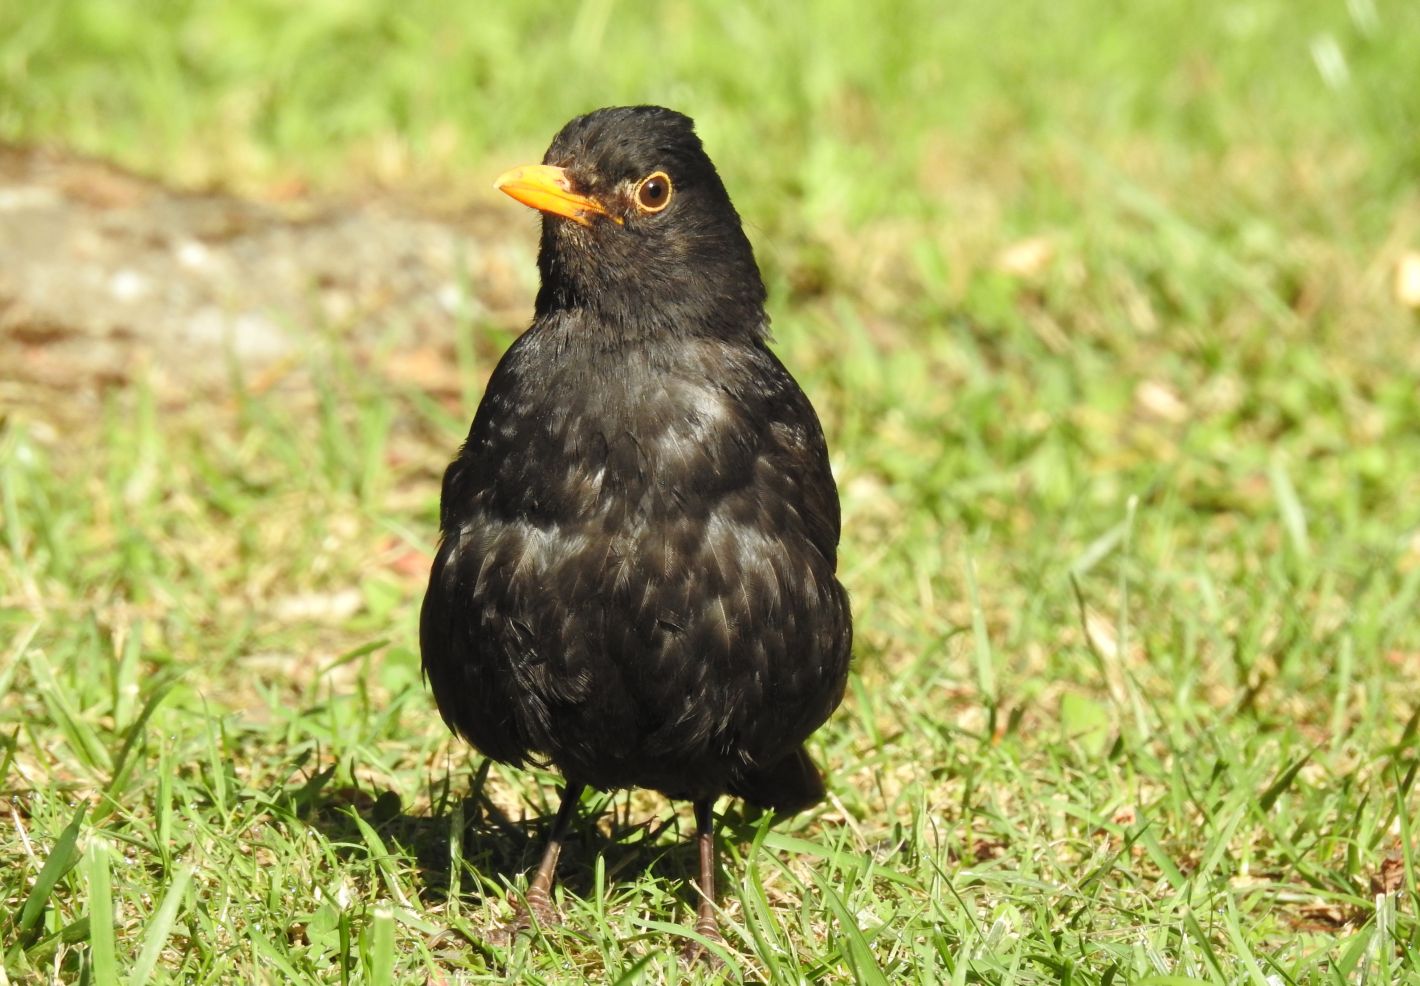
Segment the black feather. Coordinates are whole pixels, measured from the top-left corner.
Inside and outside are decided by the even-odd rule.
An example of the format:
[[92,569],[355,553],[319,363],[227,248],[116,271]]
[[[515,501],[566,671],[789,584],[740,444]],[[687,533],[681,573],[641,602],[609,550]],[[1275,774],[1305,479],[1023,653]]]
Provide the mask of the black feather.
[[664,212],[642,217],[626,203],[618,218],[585,225],[545,215],[539,257],[542,282],[532,326],[507,352],[492,375],[465,444],[443,479],[440,543],[420,621],[424,666],[444,720],[484,754],[510,764],[546,760],[575,782],[606,788],[638,786],[697,801],[730,791],[761,805],[796,811],[822,796],[822,781],[802,745],[842,699],[852,643],[848,598],[835,577],[840,511],[822,430],[808,399],[766,344],[765,291],[748,241],[723,185],[687,118],[665,109],[638,107],[595,112],[570,122],[552,143],[544,163],[566,168],[581,191],[608,203],[625,203],[625,188],[656,169],[671,175],[675,193]]

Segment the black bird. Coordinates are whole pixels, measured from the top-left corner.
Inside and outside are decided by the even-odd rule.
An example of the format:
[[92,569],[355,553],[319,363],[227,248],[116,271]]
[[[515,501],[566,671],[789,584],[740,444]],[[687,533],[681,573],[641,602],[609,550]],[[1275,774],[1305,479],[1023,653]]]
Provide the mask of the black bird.
[[769,347],[764,284],[737,214],[688,117],[658,106],[601,109],[570,121],[554,139],[542,163],[501,175],[497,188],[543,213],[535,318],[494,369],[466,440],[443,480],[440,541],[420,619],[423,664],[445,723],[486,755],[503,763],[551,762],[566,778],[561,803],[519,921],[555,921],[549,895],[561,842],[583,787],[647,787],[694,803],[700,859],[696,932],[715,937],[713,802],[725,792],[784,814],[820,801],[824,782],[802,744],[841,702],[852,642],[849,601],[835,575],[841,513],[822,430],[811,403]]

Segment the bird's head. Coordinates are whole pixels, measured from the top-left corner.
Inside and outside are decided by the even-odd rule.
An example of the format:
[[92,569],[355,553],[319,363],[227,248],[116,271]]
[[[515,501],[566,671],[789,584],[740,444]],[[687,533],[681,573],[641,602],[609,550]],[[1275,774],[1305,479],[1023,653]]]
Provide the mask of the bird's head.
[[515,168],[496,179],[496,188],[544,214],[539,263],[541,286],[537,301],[537,315],[582,310],[606,331],[625,336],[672,333],[763,336],[766,330],[763,283],[739,218],[688,117],[658,106],[606,108],[573,119],[556,135],[541,164]]

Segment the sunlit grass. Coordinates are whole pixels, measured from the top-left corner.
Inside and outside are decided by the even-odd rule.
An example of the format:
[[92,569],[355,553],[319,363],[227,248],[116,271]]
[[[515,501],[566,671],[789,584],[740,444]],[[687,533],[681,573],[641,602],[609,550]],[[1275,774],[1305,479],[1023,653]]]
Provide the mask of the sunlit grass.
[[[1420,98],[1405,73],[1420,57],[1414,9],[1404,4],[1125,6],[1082,0],[1055,8],[774,7],[757,11],[606,3],[457,15],[415,3],[170,5],[153,18],[94,1],[0,9],[0,133],[80,147],[181,182],[225,181],[257,193],[291,176],[347,194],[381,180],[474,200],[494,162],[524,161],[573,112],[602,103],[656,99],[695,113],[771,275],[776,344],[821,409],[845,507],[842,569],[859,621],[857,663],[846,704],[814,742],[833,779],[824,809],[771,826],[725,804],[724,913],[731,976],[764,982],[1347,983],[1419,976],[1414,820],[1420,656],[1420,344],[1415,317],[1390,296],[1390,266],[1420,228],[1413,184]],[[234,376],[228,390],[177,397],[141,379],[110,389],[93,416],[30,402],[0,418],[0,781],[4,970],[10,981],[162,982],[693,981],[709,976],[677,964],[692,865],[688,815],[647,794],[588,794],[558,895],[566,926],[504,948],[488,943],[535,857],[555,778],[489,766],[448,737],[419,677],[415,629],[443,466],[461,440],[488,366],[473,353],[518,326],[451,323],[437,345],[467,370],[464,398],[444,405],[319,325],[283,387]]]

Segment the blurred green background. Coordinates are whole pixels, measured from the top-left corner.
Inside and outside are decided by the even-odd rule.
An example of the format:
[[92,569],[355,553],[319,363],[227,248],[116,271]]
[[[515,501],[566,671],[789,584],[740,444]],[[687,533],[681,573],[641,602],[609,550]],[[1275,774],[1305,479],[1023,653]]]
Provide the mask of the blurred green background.
[[1071,221],[1105,206],[1074,183],[1104,168],[1144,183],[1182,187],[1191,168],[1199,184],[1186,212],[1208,226],[1242,207],[1255,214],[1303,175],[1355,198],[1355,208],[1328,215],[1336,195],[1318,194],[1301,216],[1278,210],[1278,230],[1381,237],[1396,217],[1385,207],[1410,187],[1420,163],[1414,47],[1420,13],[1409,3],[1121,3],[1074,0],[1070,3],[814,5],[595,2],[501,7],[376,0],[237,3],[60,0],[4,6],[1,131],[10,140],[57,142],[189,185],[215,181],[243,187],[289,173],[334,186],[418,178],[465,183],[511,150],[537,152],[556,123],[598,105],[659,101],[695,115],[751,214],[855,227],[891,217],[949,222],[969,216],[949,192],[956,178],[993,185],[1017,177],[1002,222]]
[[[0,376],[0,786],[13,827],[2,831],[5,969],[12,981],[372,981],[695,981],[673,958],[688,865],[655,797],[588,797],[624,850],[591,835],[569,849],[561,908],[573,930],[509,950],[439,945],[445,927],[482,942],[535,851],[518,838],[545,816],[551,777],[488,770],[446,736],[420,681],[413,628],[436,521],[438,473],[460,441],[491,363],[530,312],[535,238],[527,217],[488,187],[505,167],[537,158],[563,121],[598,105],[655,101],[692,114],[748,226],[769,281],[777,346],[824,416],[844,504],[843,574],[858,613],[857,663],[847,704],[815,740],[834,781],[825,811],[769,829],[728,810],[725,906],[734,972],[769,982],[1339,983],[1420,977],[1414,827],[1420,648],[1420,4],[1404,0],[1331,2],[705,3],[152,2],[11,0],[0,5],[0,136],[15,159],[92,156],[187,192],[293,211],[379,209],[445,224],[470,281],[507,266],[513,304],[463,307],[431,325],[389,320],[357,338],[340,321],[274,313],[303,342],[274,372],[232,365],[225,386],[183,394],[136,371],[96,383],[33,378],[18,357]],[[59,330],[29,321],[0,270],[0,340],[40,355]],[[22,248],[27,184],[0,190],[0,231]]]

